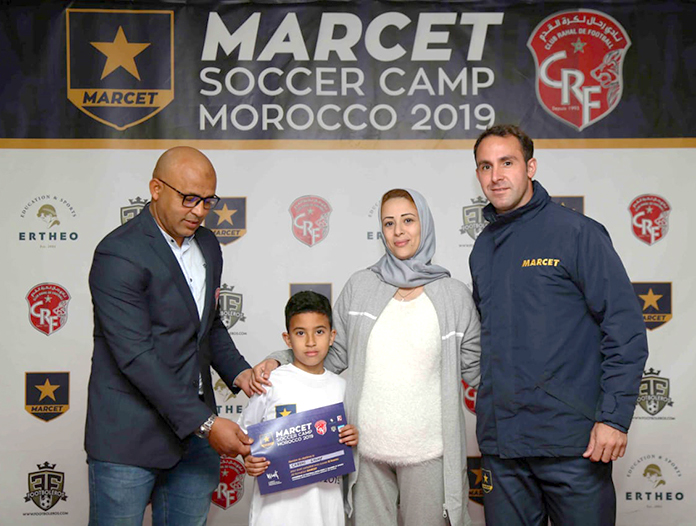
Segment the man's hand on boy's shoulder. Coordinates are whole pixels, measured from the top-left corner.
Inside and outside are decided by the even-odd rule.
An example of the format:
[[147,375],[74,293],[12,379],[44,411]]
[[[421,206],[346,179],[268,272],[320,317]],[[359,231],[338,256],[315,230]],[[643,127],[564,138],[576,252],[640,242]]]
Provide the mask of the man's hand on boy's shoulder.
[[359,440],[359,436],[358,429],[354,426],[349,424],[342,427],[339,432],[339,442],[346,445],[353,447],[358,445]]
[[264,457],[255,457],[250,454],[244,457],[245,466],[247,473],[251,476],[257,477],[263,474],[271,463]]

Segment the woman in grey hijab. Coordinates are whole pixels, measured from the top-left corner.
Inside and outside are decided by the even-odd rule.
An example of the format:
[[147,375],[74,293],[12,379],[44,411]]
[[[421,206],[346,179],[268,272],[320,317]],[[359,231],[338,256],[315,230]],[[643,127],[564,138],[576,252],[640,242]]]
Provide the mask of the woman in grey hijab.
[[[326,369],[339,373],[347,369],[345,403],[348,422],[358,427],[360,434],[354,471],[343,481],[347,512],[356,526],[396,526],[399,515],[404,526],[441,525],[467,525],[471,522],[467,512],[468,488],[462,380],[474,388],[479,382],[480,324],[469,289],[444,268],[432,263],[436,245],[433,218],[425,198],[413,189],[393,189],[382,197],[380,218],[385,254],[375,265],[353,274],[343,289],[334,307],[334,323],[337,335],[324,363]],[[257,383],[279,364],[292,361],[292,352],[286,351],[275,354],[254,368]]]

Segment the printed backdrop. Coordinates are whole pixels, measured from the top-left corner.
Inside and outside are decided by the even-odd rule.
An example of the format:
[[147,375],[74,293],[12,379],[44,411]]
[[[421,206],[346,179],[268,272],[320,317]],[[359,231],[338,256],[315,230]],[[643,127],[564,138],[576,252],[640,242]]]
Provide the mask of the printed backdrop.
[[[2,242],[6,249],[1,383],[6,399],[0,410],[3,469],[0,478],[0,524],[86,525],[88,513],[87,467],[82,443],[91,352],[92,308],[86,280],[94,248],[105,234],[138,214],[149,197],[147,184],[157,157],[168,147],[185,143],[202,149],[217,167],[220,204],[205,221],[220,239],[225,260],[220,306],[228,330],[251,363],[282,347],[283,307],[291,292],[312,287],[335,300],[350,274],[375,262],[382,254],[377,201],[391,187],[412,187],[425,194],[433,210],[438,238],[437,262],[469,285],[468,255],[484,224],[480,211],[486,202],[475,178],[472,146],[479,132],[494,123],[517,122],[536,139],[539,178],[556,200],[604,223],[630,274],[648,329],[650,351],[625,457],[614,464],[620,525],[691,525],[696,509],[695,423],[686,410],[694,395],[694,339],[687,320],[694,320],[693,225],[696,219],[689,203],[696,190],[696,114],[692,110],[696,88],[696,3],[669,1],[648,6],[640,2],[403,2],[353,1],[285,3],[277,2],[98,2],[2,3],[0,42],[0,156],[6,199]],[[224,459],[208,524],[246,525],[252,483],[239,459]],[[475,439],[474,390],[463,384],[461,400],[467,411],[470,491],[469,510],[476,524],[483,524],[480,458]],[[247,401],[218,381],[215,386],[220,415],[236,420]]]

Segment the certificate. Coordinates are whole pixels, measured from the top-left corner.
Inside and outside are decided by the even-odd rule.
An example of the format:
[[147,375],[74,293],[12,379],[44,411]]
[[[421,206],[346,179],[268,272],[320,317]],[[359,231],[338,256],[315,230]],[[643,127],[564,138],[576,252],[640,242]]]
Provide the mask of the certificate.
[[345,413],[343,403],[332,405],[297,413],[256,424],[248,427],[248,435],[255,440],[251,447],[251,455],[266,458],[271,462],[268,468],[257,480],[261,494],[267,494],[314,483],[355,471],[352,447],[339,443],[339,431],[346,423]]

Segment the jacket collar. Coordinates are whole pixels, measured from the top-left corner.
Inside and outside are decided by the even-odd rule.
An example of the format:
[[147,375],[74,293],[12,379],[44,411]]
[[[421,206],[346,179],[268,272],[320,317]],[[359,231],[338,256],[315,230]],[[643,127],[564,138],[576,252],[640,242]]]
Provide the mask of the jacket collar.
[[529,202],[524,206],[503,214],[498,214],[491,203],[484,207],[483,212],[484,218],[490,222],[493,229],[501,228],[505,225],[517,221],[527,221],[536,215],[542,208],[546,206],[551,199],[548,193],[538,181],[533,181],[533,195]]

